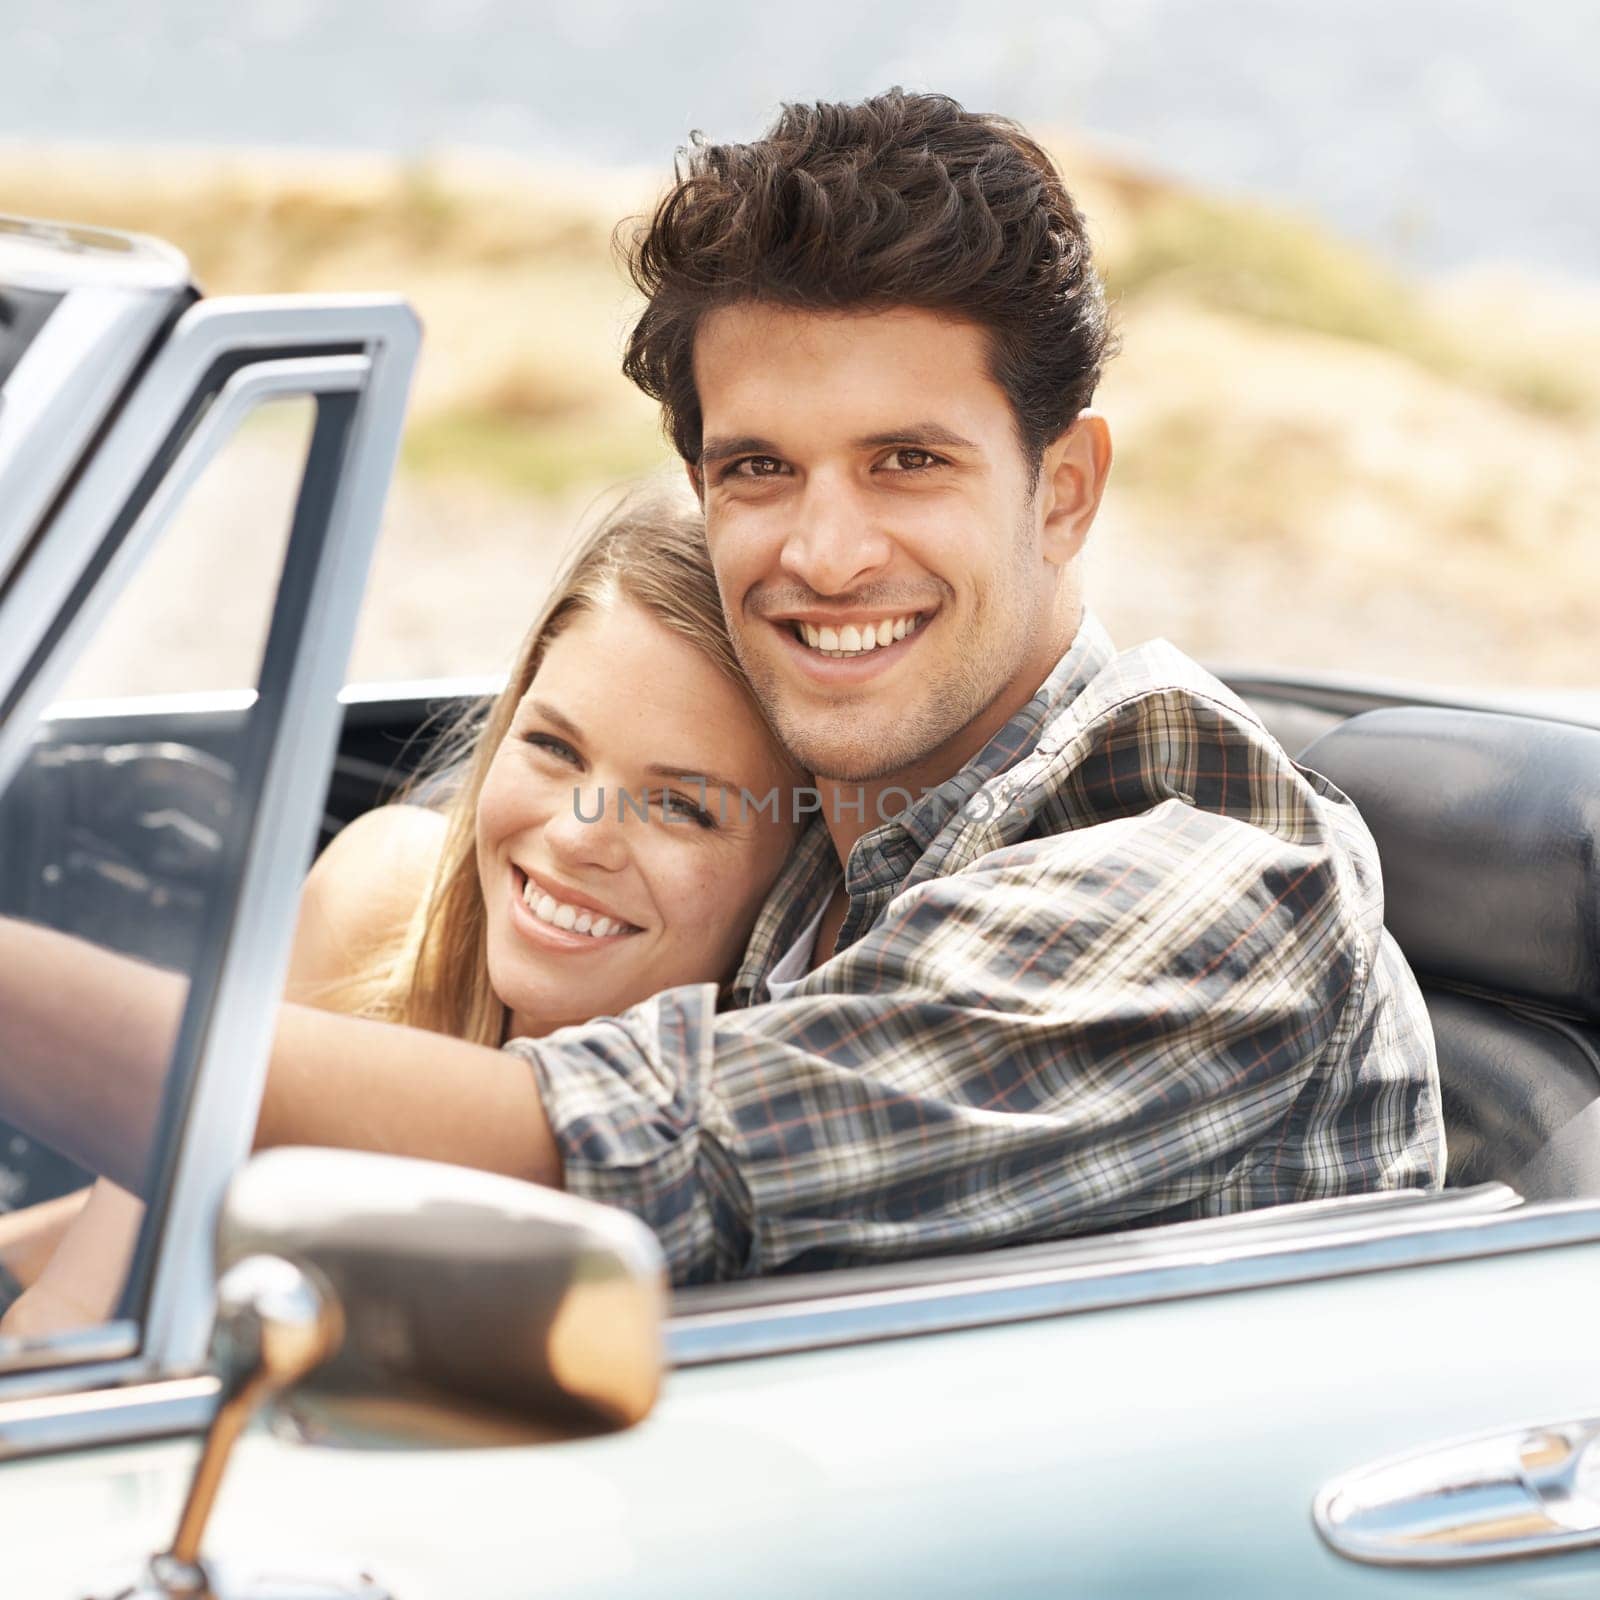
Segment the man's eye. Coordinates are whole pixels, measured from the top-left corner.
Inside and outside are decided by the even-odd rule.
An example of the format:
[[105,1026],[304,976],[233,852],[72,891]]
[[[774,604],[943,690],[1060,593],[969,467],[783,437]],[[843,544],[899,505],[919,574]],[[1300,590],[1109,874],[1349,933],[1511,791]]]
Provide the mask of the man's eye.
[[573,766],[581,765],[579,756],[570,744],[559,738],[542,732],[530,731],[523,735],[524,741],[531,746],[551,754],[555,758]]
[[899,447],[889,453],[884,462],[896,471],[921,471],[941,464],[940,458],[927,451],[913,447]]
[[743,458],[731,463],[723,474],[724,478],[733,477],[756,478],[779,476],[783,469],[783,463],[776,458],[768,456],[753,456]]

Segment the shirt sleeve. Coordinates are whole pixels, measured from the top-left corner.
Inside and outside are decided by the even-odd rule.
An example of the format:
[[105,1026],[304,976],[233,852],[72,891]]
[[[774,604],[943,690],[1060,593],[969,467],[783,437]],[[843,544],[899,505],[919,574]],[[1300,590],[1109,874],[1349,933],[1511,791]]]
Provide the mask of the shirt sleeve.
[[673,989],[622,1015],[507,1046],[531,1061],[573,1191],[626,1208],[654,1227],[679,1283],[880,1260],[1093,1231],[1160,1214],[1196,1213],[1289,1117],[1365,968],[1339,893],[1339,875],[1325,837],[1288,837],[1172,799],[1145,813],[1007,846],[898,894],[868,931],[783,1000],[718,1014],[713,985]]

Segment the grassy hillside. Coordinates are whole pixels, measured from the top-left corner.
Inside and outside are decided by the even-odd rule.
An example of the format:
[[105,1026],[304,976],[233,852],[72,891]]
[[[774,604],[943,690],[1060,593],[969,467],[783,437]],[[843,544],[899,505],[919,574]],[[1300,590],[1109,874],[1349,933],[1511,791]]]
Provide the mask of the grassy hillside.
[[[1198,654],[1458,682],[1595,684],[1592,599],[1600,585],[1600,537],[1594,522],[1600,411],[1600,313],[1593,298],[1491,277],[1444,287],[1413,282],[1305,219],[1187,190],[1067,146],[1062,165],[1091,218],[1125,345],[1101,395],[1118,441],[1118,463],[1096,550],[1097,605],[1124,640],[1164,632]],[[486,583],[506,548],[535,527],[554,545],[592,488],[667,460],[652,408],[621,379],[616,362],[633,304],[612,252],[613,226],[648,206],[661,174],[560,172],[487,157],[430,160],[19,149],[0,149],[0,209],[143,229],[179,244],[209,292],[398,289],[420,308],[428,333],[394,520],[416,528],[391,587],[400,594],[429,557],[429,527],[450,503],[450,561],[462,572],[481,559]],[[425,649],[380,651],[383,670],[437,670],[448,653],[432,635]]]

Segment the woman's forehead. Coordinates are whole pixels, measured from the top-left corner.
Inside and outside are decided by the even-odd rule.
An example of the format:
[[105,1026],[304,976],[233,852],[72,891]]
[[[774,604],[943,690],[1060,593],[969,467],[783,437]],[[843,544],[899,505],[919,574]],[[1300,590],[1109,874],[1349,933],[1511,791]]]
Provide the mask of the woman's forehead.
[[522,702],[524,711],[556,712],[573,724],[575,733],[593,740],[617,738],[641,765],[656,763],[696,771],[727,772],[734,764],[766,771],[778,762],[770,733],[746,694],[699,647],[635,603],[622,599],[578,613],[550,642]]

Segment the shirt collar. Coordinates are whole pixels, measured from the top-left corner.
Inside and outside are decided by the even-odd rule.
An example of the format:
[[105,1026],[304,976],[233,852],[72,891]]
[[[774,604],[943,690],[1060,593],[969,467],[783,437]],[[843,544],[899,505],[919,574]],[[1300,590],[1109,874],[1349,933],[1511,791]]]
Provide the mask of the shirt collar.
[[768,974],[831,895],[840,878],[840,868],[831,836],[820,816],[809,824],[765,901],[732,987],[732,998],[736,1005],[749,1004]]
[[1032,751],[1051,722],[1078,697],[1097,674],[1114,658],[1114,646],[1103,625],[1086,609],[1071,646],[1030,699],[956,775],[928,793],[899,816],[863,838],[862,844],[890,830],[902,830],[914,840],[919,851],[926,849],[977,792]]
[[[1030,753],[1054,718],[1071,703],[1114,656],[1112,641],[1098,620],[1085,610],[1071,646],[1032,696],[957,774],[857,841],[851,852],[847,879],[853,894],[904,881],[913,864],[979,789]],[[734,983],[734,1003],[749,1004],[773,966],[792,945],[840,881],[841,869],[825,824],[820,817],[809,825],[765,902]]]

